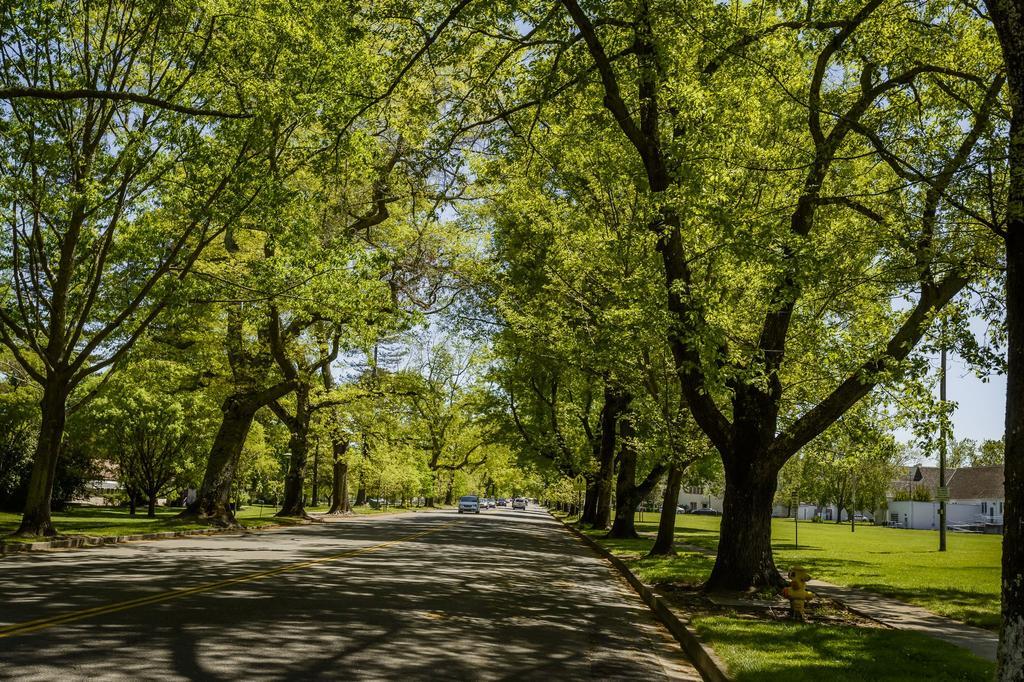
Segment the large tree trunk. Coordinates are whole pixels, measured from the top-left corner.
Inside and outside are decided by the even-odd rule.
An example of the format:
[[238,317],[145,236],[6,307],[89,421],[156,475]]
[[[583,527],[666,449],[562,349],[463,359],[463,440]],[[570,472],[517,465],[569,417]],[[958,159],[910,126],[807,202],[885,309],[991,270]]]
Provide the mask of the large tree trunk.
[[148,495],[147,517],[152,518],[156,518],[156,513],[157,493],[152,493]]
[[604,403],[601,413],[601,427],[599,457],[599,468],[597,476],[597,494],[596,505],[592,527],[596,529],[608,529],[611,523],[611,498],[614,474],[615,454],[617,439],[616,427],[621,415],[628,407],[632,397],[627,393],[619,390],[610,382],[606,380],[604,392]]
[[44,387],[43,396],[40,403],[41,411],[41,422],[27,494],[24,510],[20,525],[15,535],[24,537],[39,536],[56,536],[57,532],[52,522],[51,515],[52,494],[56,469],[60,453],[66,417],[65,409],[68,392],[67,386],[61,382],[50,380]]
[[586,484],[583,508],[579,523],[581,527],[585,525],[592,525],[596,516],[599,487],[597,477],[587,479]]
[[352,513],[348,498],[348,464],[345,458],[348,447],[348,440],[334,440],[332,444],[333,460],[332,483],[332,505],[327,514],[345,514]]
[[666,469],[662,464],[657,464],[640,485],[636,484],[637,452],[634,445],[635,431],[631,417],[620,420],[620,436],[621,444],[619,462],[619,472],[616,487],[616,515],[611,529],[606,537],[618,539],[631,539],[639,537],[635,528],[635,517],[637,508],[657,484]]
[[275,515],[281,517],[307,517],[304,506],[304,479],[308,454],[308,444],[305,432],[293,433],[289,439],[290,456],[289,467],[285,480],[283,508]]
[[1024,0],[985,0],[1000,41],[1007,70],[1011,110],[1009,149],[1009,182],[1006,235],[1006,289],[1007,293],[1006,320],[1008,335],[1004,483],[1005,496],[1003,549],[1002,553],[1001,624],[997,663],[997,679],[1003,682],[1021,682],[1024,678]]
[[674,554],[674,533],[676,521],[676,512],[684,469],[684,467],[674,464],[669,470],[662,503],[662,510],[660,516],[658,533],[654,544],[649,552],[649,556],[666,556]]
[[304,487],[305,477],[308,462],[310,421],[311,417],[309,409],[309,386],[300,382],[295,391],[295,415],[290,415],[276,402],[270,405],[274,412],[287,426],[290,432],[289,445],[290,452],[289,467],[285,481],[282,508],[275,516],[282,517],[299,517],[308,518],[305,509]]
[[762,458],[751,457],[739,446],[739,455],[734,454],[725,460],[725,488],[723,513],[716,562],[706,586],[710,590],[746,590],[752,586],[780,587],[784,584],[774,564],[771,546],[771,518],[772,504],[777,485],[778,468],[765,464]]
[[1002,614],[998,655],[998,679],[1003,682],[1024,682],[1024,176],[1024,101],[1018,101],[1014,111],[1011,133],[1016,142],[1010,158],[1016,160],[1016,196],[1009,206],[1017,208],[1016,218],[1008,225],[1007,246],[1007,304],[1008,352],[1007,395],[1005,425],[1004,505],[1004,534],[1002,548]]
[[195,501],[180,514],[181,518],[196,517],[209,520],[218,525],[233,527],[238,525],[230,506],[229,499],[240,455],[256,413],[263,403],[253,398],[257,394],[244,392],[227,397],[222,406],[222,421],[212,445],[203,480]]

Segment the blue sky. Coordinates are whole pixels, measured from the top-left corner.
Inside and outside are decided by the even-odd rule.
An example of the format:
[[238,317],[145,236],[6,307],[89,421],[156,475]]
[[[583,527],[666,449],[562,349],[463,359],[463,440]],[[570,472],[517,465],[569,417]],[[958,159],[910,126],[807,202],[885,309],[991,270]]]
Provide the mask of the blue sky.
[[[1004,375],[993,375],[989,377],[987,383],[978,378],[959,357],[950,356],[948,364],[947,385],[947,399],[957,402],[958,406],[953,416],[953,435],[956,439],[971,438],[980,441],[984,439],[999,439],[1004,431],[1006,380]],[[938,368],[938,358],[932,363]]]

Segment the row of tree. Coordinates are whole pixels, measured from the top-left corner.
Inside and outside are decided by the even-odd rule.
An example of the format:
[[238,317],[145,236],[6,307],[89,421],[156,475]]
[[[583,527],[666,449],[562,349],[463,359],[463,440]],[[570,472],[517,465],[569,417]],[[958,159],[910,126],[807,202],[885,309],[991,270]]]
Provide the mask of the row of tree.
[[[587,488],[581,520],[629,536],[636,503],[667,473],[670,492],[679,485],[680,472],[711,452],[724,469],[724,507],[719,548],[707,587],[734,589],[780,584],[770,545],[770,514],[786,463],[823,460],[829,473],[863,466],[862,452],[886,464],[883,416],[935,408],[924,380],[929,350],[950,344],[982,368],[1002,369],[1002,343],[1010,350],[1006,450],[1007,530],[1004,558],[1004,622],[999,666],[1004,679],[1020,679],[1024,638],[1020,508],[1024,482],[1020,427],[1014,266],[1021,227],[1021,7],[1011,0],[981,6],[939,2],[719,3],[639,0],[629,3],[563,1],[525,4],[473,28],[492,39],[480,59],[486,66],[463,127],[478,132],[473,179],[482,200],[475,218],[493,230],[495,262],[489,308],[497,359],[495,370],[510,424],[526,448]],[[971,340],[967,320],[979,316],[992,320],[995,335],[981,343]],[[929,411],[932,432],[945,416],[940,406]],[[843,500],[844,476],[838,475],[832,497]],[[1006,327],[1002,325],[1004,295],[1009,297]],[[617,512],[609,524],[612,486]]]
[[[177,407],[115,386],[133,368],[189,357],[185,380],[218,404],[193,515],[227,524],[249,434],[269,409],[288,438],[282,514],[301,515],[318,423],[342,479],[350,450],[369,458],[376,447],[349,427],[354,401],[379,400],[377,431],[417,452],[434,481],[481,464],[485,450],[512,447],[548,481],[582,481],[584,521],[628,537],[636,505],[664,479],[669,502],[687,474],[722,467],[725,509],[711,587],[738,589],[779,583],[770,545],[770,512],[784,467],[815,451],[830,472],[855,465],[851,453],[887,451],[882,418],[933,406],[923,380],[928,350],[950,344],[981,367],[1008,362],[1002,676],[1019,680],[1024,648],[1022,372],[1024,237],[1024,30],[1020,0],[991,0],[983,6],[928,0],[910,5],[881,0],[756,3],[679,0],[517,2],[331,3],[297,9],[273,4],[62,1],[9,7],[0,17],[0,219],[0,337],[18,373],[38,390],[39,418],[20,534],[53,534],[49,508],[69,418],[106,398],[111,414],[138,415],[182,450],[195,433],[158,424]],[[418,378],[383,370],[372,358],[358,377],[336,377],[339,360],[420,329],[434,334],[441,314],[474,325],[474,342],[487,342],[485,370],[465,375],[456,352],[422,363]],[[978,315],[993,320],[997,334],[985,344],[971,340],[967,322]],[[131,438],[131,419],[112,418],[106,432]],[[421,425],[405,438],[391,419]],[[434,382],[434,367],[446,367],[450,381]],[[671,548],[668,522],[657,547]]]

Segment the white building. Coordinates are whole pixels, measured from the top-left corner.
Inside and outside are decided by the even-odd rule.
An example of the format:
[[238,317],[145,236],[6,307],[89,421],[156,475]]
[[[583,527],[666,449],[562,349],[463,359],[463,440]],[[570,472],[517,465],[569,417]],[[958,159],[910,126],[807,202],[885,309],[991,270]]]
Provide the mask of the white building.
[[[1004,506],[1003,465],[980,467],[964,467],[947,470],[946,482],[949,493],[949,500],[946,506],[947,514],[947,527],[957,530],[970,530],[997,533],[1002,531]],[[906,476],[894,481],[890,489],[884,521],[887,525],[905,528],[924,529],[937,529],[940,523],[938,513],[939,503],[935,499],[938,486],[938,467],[915,466],[908,468]],[[927,490],[933,500],[927,501],[895,500],[897,494],[912,495],[919,490]]]
[[689,487],[681,489],[678,500],[677,505],[691,511],[698,509],[712,509],[719,512],[723,511],[722,497],[712,494],[708,489],[697,487]]

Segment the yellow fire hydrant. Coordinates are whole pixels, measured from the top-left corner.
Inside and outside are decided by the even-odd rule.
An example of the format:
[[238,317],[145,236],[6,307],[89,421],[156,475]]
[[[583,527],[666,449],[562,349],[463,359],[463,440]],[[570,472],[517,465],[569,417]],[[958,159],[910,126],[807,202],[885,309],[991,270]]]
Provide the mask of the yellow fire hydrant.
[[800,566],[792,566],[788,573],[790,579],[790,583],[788,587],[784,588],[782,592],[783,596],[789,600],[791,605],[791,616],[795,619],[803,621],[805,618],[804,608],[805,602],[814,598],[814,594],[806,589],[806,583],[812,578],[807,570]]

